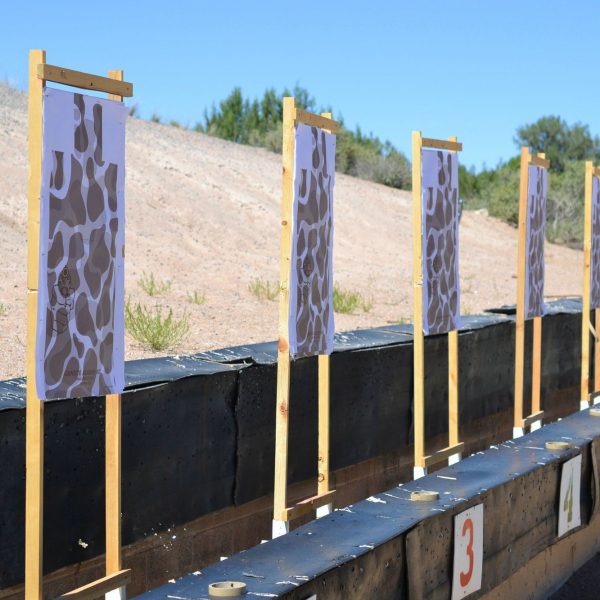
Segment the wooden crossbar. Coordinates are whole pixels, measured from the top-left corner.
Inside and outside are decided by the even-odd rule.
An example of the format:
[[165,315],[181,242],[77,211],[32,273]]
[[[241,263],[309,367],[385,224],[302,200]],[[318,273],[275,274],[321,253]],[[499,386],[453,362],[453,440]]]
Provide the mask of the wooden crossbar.
[[322,506],[332,503],[335,495],[336,490],[330,490],[330,491],[307,498],[297,503],[295,506],[286,508],[281,514],[281,521],[290,521],[296,519],[305,514]]
[[430,455],[424,457],[424,465],[426,469],[433,465],[446,460],[453,455],[462,453],[464,449],[464,442],[459,443],[439,450]]
[[449,140],[440,140],[432,138],[422,138],[422,147],[441,149],[448,150],[456,152],[458,151],[462,151],[462,143],[457,141]]
[[302,109],[296,108],[294,115],[294,124],[302,123],[306,125],[320,128],[328,131],[332,133],[336,133],[339,130],[340,126],[339,122],[327,117],[308,112]]
[[50,81],[74,87],[106,93],[123,97],[129,97],[133,96],[133,84],[128,82],[118,80],[77,71],[47,64],[43,63],[37,65],[37,77],[45,81]]
[[534,413],[522,419],[522,427],[524,428],[528,427],[532,424],[543,419],[544,415],[544,411],[540,409],[540,411]]
[[548,169],[550,166],[550,162],[549,160],[544,158],[539,155],[531,155],[530,160],[530,164],[532,164],[536,166]]
[[116,573],[109,575],[59,596],[59,600],[96,600],[102,597],[107,593],[125,586],[131,582],[131,569],[125,569]]

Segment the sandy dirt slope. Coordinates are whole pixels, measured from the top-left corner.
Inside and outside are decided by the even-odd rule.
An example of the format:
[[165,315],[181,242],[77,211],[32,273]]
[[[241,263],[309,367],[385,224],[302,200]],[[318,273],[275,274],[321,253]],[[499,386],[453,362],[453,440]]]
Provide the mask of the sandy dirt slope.
[[[276,338],[278,303],[254,298],[247,286],[256,277],[275,282],[278,276],[279,220],[281,157],[261,149],[238,145],[192,132],[130,118],[127,128],[126,245],[126,293],[134,301],[171,307],[177,315],[187,311],[190,317],[190,334],[175,352],[186,353]],[[336,316],[336,331],[382,325],[411,319],[411,229],[410,194],[340,174],[336,175],[334,272],[336,281],[373,299],[370,312]],[[0,85],[0,301],[8,308],[0,320],[0,379],[22,375],[25,370],[25,295],[27,144],[26,95]],[[516,290],[516,229],[478,212],[467,212],[462,216],[460,253],[463,313],[471,313],[514,301]],[[547,295],[579,294],[581,290],[581,252],[547,244]],[[170,291],[160,298],[148,298],[136,283],[144,272],[173,281]],[[153,355],[128,337],[126,345],[127,359]],[[200,306],[188,303],[187,296],[194,291],[206,293],[206,304]]]

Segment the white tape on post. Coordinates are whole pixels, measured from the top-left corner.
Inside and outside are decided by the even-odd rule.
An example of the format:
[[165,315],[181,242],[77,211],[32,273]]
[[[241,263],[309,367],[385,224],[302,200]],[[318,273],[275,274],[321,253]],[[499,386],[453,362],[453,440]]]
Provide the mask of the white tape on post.
[[564,463],[562,467],[559,501],[558,536],[560,537],[564,535],[569,531],[581,525],[580,504],[580,492],[581,474],[582,456],[579,455]]
[[452,600],[459,600],[481,588],[483,556],[483,504],[479,504],[455,516],[454,521],[454,553],[452,587]]

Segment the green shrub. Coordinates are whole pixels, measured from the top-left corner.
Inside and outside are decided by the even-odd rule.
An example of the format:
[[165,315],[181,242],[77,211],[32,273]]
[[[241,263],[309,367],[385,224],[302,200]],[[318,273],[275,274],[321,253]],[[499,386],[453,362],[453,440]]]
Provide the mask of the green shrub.
[[148,274],[144,273],[143,274],[142,278],[138,280],[138,284],[142,290],[152,297],[167,293],[171,289],[172,283],[170,280],[164,281],[157,281],[152,273]]
[[[283,97],[293,95],[297,106],[313,113],[332,112],[330,108],[318,107],[315,100],[304,88],[297,86],[292,91],[284,90],[280,95],[272,88],[265,91],[262,98],[251,100],[243,96],[240,88],[234,88],[230,95],[209,111],[205,111],[203,121],[196,125],[194,130],[239,143],[262,147],[275,152],[282,152]],[[342,126],[337,135],[336,150],[336,167],[337,171],[398,188],[410,189],[411,183],[410,162],[388,141],[384,142],[371,134],[365,135],[358,126],[354,132],[345,128],[340,120]]]
[[194,291],[192,294],[188,293],[187,298],[188,302],[194,304],[198,305],[202,305],[206,303],[206,296],[204,292],[198,293],[198,291]]
[[373,306],[372,300],[364,297],[358,292],[352,290],[348,290],[343,288],[336,283],[334,286],[333,298],[334,312],[345,314],[349,314],[355,312],[360,307],[365,312],[369,312]]
[[260,278],[256,278],[249,284],[248,289],[257,299],[262,300],[266,299],[272,301],[277,299],[279,294],[279,287],[277,283],[266,281]]
[[8,308],[4,303],[0,303],[0,317],[5,316],[8,312]]
[[180,320],[173,318],[172,308],[164,315],[162,308],[157,306],[152,309],[138,303],[134,306],[128,301],[125,308],[125,327],[130,336],[147,348],[158,351],[162,351],[175,348],[187,334],[189,330],[188,316],[185,312]]

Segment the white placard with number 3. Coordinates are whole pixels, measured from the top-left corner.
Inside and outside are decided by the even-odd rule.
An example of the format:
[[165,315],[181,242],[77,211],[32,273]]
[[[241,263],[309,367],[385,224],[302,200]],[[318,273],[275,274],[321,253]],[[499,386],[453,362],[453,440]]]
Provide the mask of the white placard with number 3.
[[562,464],[562,469],[559,500],[558,531],[559,538],[569,531],[581,525],[580,504],[580,488],[581,478],[582,456],[579,455]]
[[452,587],[452,600],[458,600],[480,589],[482,578],[483,548],[483,504],[479,504],[455,516],[454,521],[454,553]]

